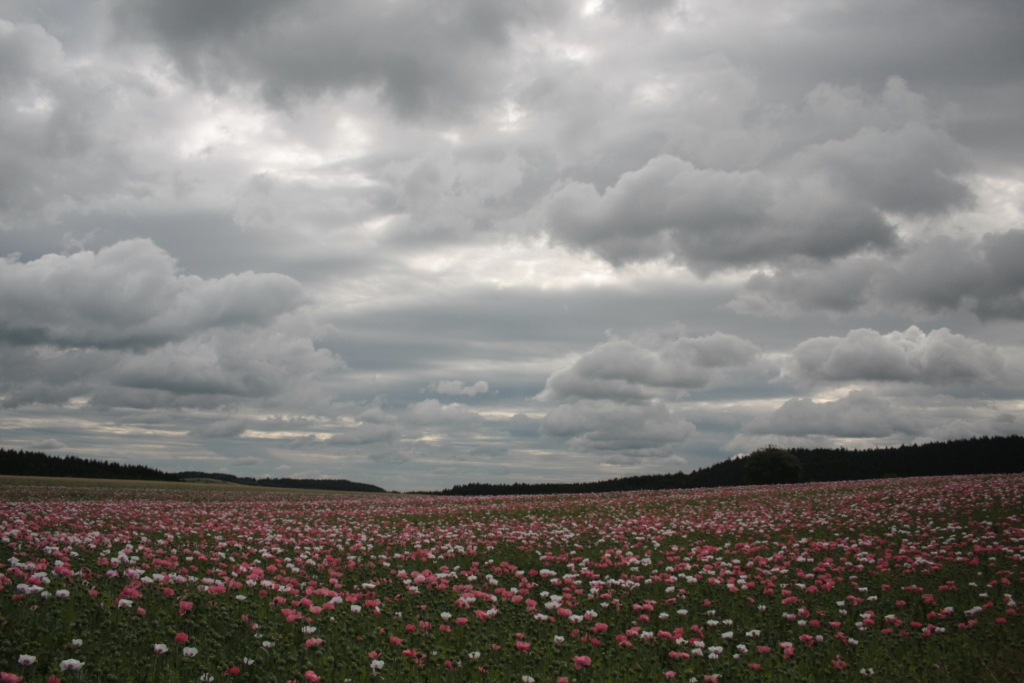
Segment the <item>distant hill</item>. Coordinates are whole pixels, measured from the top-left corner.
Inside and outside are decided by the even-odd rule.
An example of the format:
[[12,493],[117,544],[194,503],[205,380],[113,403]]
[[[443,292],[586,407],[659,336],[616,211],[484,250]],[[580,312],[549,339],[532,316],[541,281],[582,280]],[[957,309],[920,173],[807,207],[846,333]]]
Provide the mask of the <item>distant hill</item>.
[[230,474],[193,471],[178,472],[176,476],[182,481],[197,480],[212,480],[254,486],[258,486],[345,491],[370,492],[385,492],[385,490],[375,485],[354,482],[344,479],[302,479],[280,478],[265,478],[257,479],[249,477],[240,477]]
[[[1024,472],[1024,435],[1003,437],[985,437],[946,442],[862,450],[832,449],[788,449],[800,460],[803,470],[803,481],[818,482],[900,477]],[[737,486],[744,484],[744,463],[742,458],[735,458],[687,473],[680,472],[658,475],[646,475],[612,479],[589,483],[497,484],[475,483],[455,486],[441,491],[439,495],[507,495],[614,492],[622,491]]]
[[50,456],[44,453],[0,449],[0,475],[13,475],[47,477],[63,477],[163,481],[213,480],[247,485],[337,491],[372,492],[385,492],[381,487],[340,479],[327,479],[321,480],[269,478],[258,479],[239,477],[230,474],[198,472],[169,473],[142,465],[128,465],[112,462],[81,458],[74,456]]
[[178,481],[177,476],[150,467],[139,465],[128,465],[112,462],[81,458],[74,456],[50,456],[40,452],[31,452],[0,449],[0,475],[12,475],[54,477],[71,477],[117,479],[164,481]]
[[[803,466],[803,481],[817,482],[900,477],[1024,472],[1024,435],[1003,437],[985,437],[946,442],[862,450],[832,449],[790,449]],[[73,456],[56,457],[42,453],[0,449],[0,475],[14,475],[168,481],[218,481],[243,485],[339,491],[384,492],[381,487],[340,479],[247,478],[229,474],[192,471],[169,473],[145,466],[84,459]],[[744,462],[742,458],[734,458],[696,471],[627,477],[588,483],[496,484],[475,483],[459,485],[431,494],[456,496],[618,492],[623,491],[736,486],[744,484]]]

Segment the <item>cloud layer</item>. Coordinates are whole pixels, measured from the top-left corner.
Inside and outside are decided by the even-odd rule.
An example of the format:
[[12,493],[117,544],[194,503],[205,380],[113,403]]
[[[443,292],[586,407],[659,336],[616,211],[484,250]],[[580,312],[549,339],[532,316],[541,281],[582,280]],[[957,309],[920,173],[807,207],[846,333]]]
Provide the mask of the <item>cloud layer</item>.
[[441,488],[458,482],[580,480],[701,467],[766,443],[860,447],[1021,431],[1024,350],[1024,5],[1003,0],[882,2],[580,1],[409,2],[12,0],[0,8],[0,420],[8,446],[44,448],[165,467],[364,480],[399,489]]

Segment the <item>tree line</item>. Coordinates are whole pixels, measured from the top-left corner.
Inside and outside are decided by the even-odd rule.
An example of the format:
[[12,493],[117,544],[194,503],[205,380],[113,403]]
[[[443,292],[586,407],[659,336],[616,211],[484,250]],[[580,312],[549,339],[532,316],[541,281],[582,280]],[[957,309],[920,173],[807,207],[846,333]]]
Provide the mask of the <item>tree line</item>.
[[0,448],[0,475],[12,475],[46,477],[65,477],[134,480],[165,481],[215,480],[230,483],[258,486],[343,491],[372,492],[385,492],[381,487],[340,479],[315,480],[311,479],[265,478],[257,479],[221,473],[191,472],[170,473],[144,465],[129,465],[74,456],[51,456],[44,453]]
[[[565,483],[461,484],[439,491],[424,491],[420,493],[457,496],[620,492],[624,491],[720,487],[791,481],[820,482],[898,477],[955,475],[1024,472],[1024,435],[1001,437],[983,437],[952,441],[860,450],[836,449],[782,449],[772,446],[687,473],[682,472],[625,477],[586,483]],[[248,478],[228,474],[193,471],[169,473],[143,465],[131,465],[72,456],[50,456],[43,453],[0,448],[0,475],[10,475],[166,481],[213,480],[244,485],[340,491],[385,492],[378,486],[339,479]]]
[[[860,450],[836,449],[780,449],[770,446],[759,451],[777,450],[775,463],[769,463],[769,470],[775,472],[781,466],[788,474],[752,474],[748,458],[755,455],[734,458],[688,473],[683,472],[625,477],[588,483],[529,483],[495,484],[476,483],[457,485],[439,492],[443,495],[515,495],[619,492],[626,491],[739,486],[749,483],[772,483],[782,481],[822,482],[900,477],[957,475],[1024,472],[1024,436],[984,437],[942,442]],[[798,465],[780,464],[781,452],[790,455]]]
[[54,477],[71,477],[138,480],[179,481],[177,476],[150,467],[89,459],[68,455],[62,457],[49,455],[39,452],[20,451],[0,449],[0,475],[12,475]]

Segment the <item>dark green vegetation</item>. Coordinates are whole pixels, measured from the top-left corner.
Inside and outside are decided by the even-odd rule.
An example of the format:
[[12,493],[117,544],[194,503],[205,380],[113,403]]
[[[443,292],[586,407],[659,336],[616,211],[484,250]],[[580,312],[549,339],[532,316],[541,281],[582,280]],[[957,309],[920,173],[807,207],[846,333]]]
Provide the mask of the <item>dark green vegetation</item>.
[[[505,495],[620,492],[629,491],[720,487],[762,483],[825,482],[900,477],[1011,473],[1024,472],[1024,436],[984,437],[956,441],[863,450],[831,449],[780,449],[770,446],[742,458],[735,458],[687,473],[634,476],[587,483],[497,484],[474,483],[460,485],[438,492],[442,495]],[[379,486],[340,479],[324,480],[238,477],[230,474],[193,471],[170,473],[139,465],[125,465],[70,456],[56,457],[41,453],[0,449],[0,475],[71,477],[165,481],[215,481],[242,485],[339,491],[384,492]],[[773,464],[767,473],[751,466],[751,457],[762,452],[774,452]],[[789,452],[796,461],[784,457]]]
[[81,458],[74,456],[57,457],[38,452],[31,452],[0,449],[0,475],[40,476],[57,477],[80,477],[114,479],[165,481],[178,481],[179,476],[141,465],[125,465],[118,463]]
[[744,461],[744,482],[753,485],[763,485],[793,483],[799,482],[802,477],[803,469],[799,460],[790,451],[772,445],[752,452]]
[[254,479],[219,473],[191,472],[169,473],[142,465],[131,465],[81,458],[74,456],[52,456],[39,452],[31,452],[0,449],[0,475],[48,477],[66,477],[108,479],[163,481],[175,482],[205,480],[253,486],[362,492],[385,492],[382,488],[374,485],[355,482],[343,479],[318,480],[270,478]]
[[[1024,472],[1024,437],[1015,435],[1006,437],[986,437],[927,444],[863,450],[829,449],[790,449],[803,470],[800,481],[811,482],[841,481],[899,477],[1010,473]],[[746,458],[735,458],[689,473],[635,476],[589,483],[511,484],[485,484],[475,483],[455,486],[439,493],[443,495],[506,495],[609,492],[739,486],[745,483]]]
[[376,492],[384,492],[384,489],[374,485],[355,482],[344,479],[326,479],[322,480],[308,479],[274,478],[264,478],[258,479],[221,473],[208,473],[195,471],[179,472],[175,476],[182,481],[213,480],[227,483],[254,486],[341,491]]

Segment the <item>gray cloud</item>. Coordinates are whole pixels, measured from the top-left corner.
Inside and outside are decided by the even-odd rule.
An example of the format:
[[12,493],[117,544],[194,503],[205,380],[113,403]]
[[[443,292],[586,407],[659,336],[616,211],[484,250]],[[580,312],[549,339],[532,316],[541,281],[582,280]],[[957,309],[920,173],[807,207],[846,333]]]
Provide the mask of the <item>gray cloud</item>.
[[944,440],[975,438],[979,433],[994,436],[1002,436],[1019,435],[1024,433],[1024,421],[1017,415],[1009,413],[1002,413],[990,418],[973,419],[962,417],[956,417],[944,423],[932,432],[934,438]]
[[107,98],[116,86],[108,77],[87,66],[72,65],[60,42],[41,25],[33,23],[13,23],[0,17],[0,84],[4,94],[0,99],[0,221],[0,227],[10,229],[40,214],[51,218],[60,210],[82,205],[88,195],[108,193],[119,189],[130,172],[126,157],[116,141],[98,133],[96,129],[101,117],[110,113],[111,104]]
[[551,234],[559,242],[591,250],[616,265],[671,256],[702,273],[725,267],[780,260],[802,255],[826,260],[869,248],[890,248],[896,244],[895,230],[874,207],[836,193],[825,184],[779,182],[759,171],[734,172],[698,169],[692,163],[673,157],[659,157],[648,162],[642,169],[625,174],[602,195],[591,185],[571,183],[554,194],[548,211]]
[[506,429],[512,436],[527,437],[535,437],[539,435],[541,424],[541,420],[530,417],[522,413],[517,413],[508,420]]
[[861,309],[911,309],[932,313],[962,309],[973,313],[983,320],[1024,319],[1024,278],[1018,265],[1024,257],[1024,229],[1011,229],[1001,233],[987,233],[977,238],[940,236],[907,245],[904,252],[892,258],[856,257],[825,267],[820,264],[796,263],[792,269],[782,269],[770,275],[763,272],[753,275],[729,307],[740,312],[770,314],[792,314],[798,311],[821,309],[838,312],[849,312]]
[[[233,328],[204,332],[180,341],[138,351],[116,349],[64,348],[47,345],[0,347],[0,395],[6,408],[38,403],[62,405],[75,398],[86,398],[92,406],[105,409],[121,407],[145,410],[172,408],[214,409],[258,398],[268,410],[285,403],[292,411],[331,412],[333,389],[346,369],[344,362],[326,349],[316,349],[310,339],[277,330]],[[197,426],[195,433],[202,436],[225,436],[248,427],[267,428],[269,422],[219,423],[215,420],[213,426]]]
[[406,151],[396,151],[397,158],[388,160],[379,167],[368,169],[388,191],[385,200],[392,213],[387,229],[388,242],[395,248],[408,248],[413,245],[473,239],[477,233],[493,230],[502,221],[515,220],[544,193],[554,174],[553,161],[537,149],[502,149],[485,144],[463,148],[432,149],[410,156]]
[[190,436],[196,436],[208,438],[227,437],[236,437],[250,430],[261,432],[284,430],[293,430],[307,427],[313,422],[305,418],[287,418],[277,417],[262,419],[235,418],[222,419],[207,423],[190,431]]
[[433,391],[439,394],[448,395],[456,395],[475,396],[479,394],[485,394],[490,390],[487,382],[482,380],[478,381],[472,385],[467,386],[461,380],[442,380],[430,385]]
[[978,301],[976,311],[981,317],[1024,319],[1024,274],[1020,268],[1021,260],[1024,256],[1024,229],[1018,229],[999,234],[987,234],[982,241],[982,248],[989,275],[978,290],[976,296]]
[[[890,251],[899,244],[894,216],[935,216],[972,206],[975,198],[966,181],[973,169],[968,150],[948,133],[941,118],[900,78],[890,78],[878,95],[821,82],[797,106],[777,112],[774,136],[769,140],[759,136],[765,131],[736,131],[756,154],[738,163],[735,157],[707,154],[707,136],[700,136],[674,153],[650,158],[601,182],[569,182],[554,192],[546,206],[547,228],[556,242],[592,251],[616,265],[669,257],[705,274],[721,268],[762,263],[788,263],[803,256],[823,262],[865,251]],[[717,129],[739,125],[726,117]]]
[[720,371],[747,365],[756,357],[758,350],[752,343],[733,335],[717,333],[706,337],[647,340],[647,344],[624,340],[613,340],[600,345],[582,356],[569,367],[552,374],[539,398],[550,400],[574,396],[590,399],[605,398],[623,400],[648,399],[663,394],[665,389],[691,389],[707,386]]
[[109,371],[118,359],[113,354],[92,349],[58,349],[34,346],[0,346],[0,389],[5,395],[4,404],[9,407],[36,402],[61,404],[73,398],[87,393],[97,376]]
[[363,445],[373,443],[395,441],[400,435],[399,430],[393,426],[374,423],[365,423],[335,434],[327,439],[327,444],[338,445]]
[[973,195],[964,183],[955,179],[971,169],[964,150],[947,134],[918,123],[910,123],[896,130],[888,131],[868,127],[862,128],[853,136],[842,140],[833,140],[801,150],[790,162],[801,177],[812,177],[818,173],[826,173],[833,186],[842,188],[844,195],[852,200],[859,200],[884,212],[928,215],[945,212],[951,208],[969,206],[973,201]]
[[506,57],[512,30],[543,20],[551,21],[562,11],[559,3],[510,1],[481,4],[465,0],[446,0],[442,4],[427,6],[405,1],[384,4],[351,2],[333,3],[320,0],[277,0],[221,3],[215,6],[190,0],[170,3],[155,1],[122,3],[116,15],[125,38],[150,37],[167,49],[185,75],[220,90],[238,78],[258,84],[269,101],[279,103],[296,96],[314,98],[325,92],[343,92],[354,87],[380,91],[380,98],[402,117],[458,114],[498,93],[495,88],[507,75]]
[[891,402],[866,391],[852,391],[845,397],[831,402],[816,402],[810,399],[798,398],[789,400],[770,415],[756,418],[745,424],[743,430],[752,434],[794,436],[819,435],[856,438],[885,437],[895,434],[916,435],[923,432],[925,425],[911,410],[903,409]]
[[240,435],[247,429],[248,421],[243,419],[227,419],[217,421],[203,426],[190,432],[190,435],[209,438],[226,437],[232,437]]
[[31,444],[28,446],[32,449],[42,451],[48,451],[63,450],[67,449],[67,445],[57,439],[49,438]]
[[257,431],[285,431],[308,428],[317,423],[314,419],[303,417],[272,416],[274,417],[265,418],[258,420],[252,420],[248,422],[248,428]]
[[436,399],[427,399],[409,406],[405,414],[406,419],[415,424],[430,425],[439,425],[450,424],[454,425],[478,422],[481,418],[479,414],[473,411],[466,405],[458,403],[443,404]]
[[731,309],[741,313],[767,316],[778,315],[790,316],[805,310],[824,310],[846,313],[866,305],[871,299],[870,284],[879,266],[877,258],[852,258],[822,266],[818,264],[810,264],[803,268],[795,267],[780,269],[769,275],[761,271],[751,276],[737,295],[728,305]]
[[367,455],[368,460],[377,463],[394,466],[402,465],[409,462],[414,459],[414,454],[408,451],[399,451],[389,450],[391,451],[372,452]]
[[44,343],[67,346],[132,347],[157,346],[210,328],[249,325],[265,326],[282,313],[294,309],[305,300],[300,284],[290,278],[275,274],[243,273],[209,281],[179,273],[174,258],[148,240],[129,240],[95,252],[85,251],[66,256],[52,254],[24,264],[10,259],[0,260],[0,329],[3,337],[16,343]]
[[374,404],[356,415],[356,419],[366,423],[381,424],[389,424],[394,422],[396,418],[384,412],[379,404]]
[[183,395],[202,395],[242,398],[269,398],[291,389],[299,393],[292,400],[300,399],[321,378],[344,370],[345,364],[327,350],[315,348],[309,339],[267,330],[256,336],[240,331],[223,331],[215,334],[205,334],[180,342],[171,343],[143,354],[135,354],[122,356],[111,371],[112,381],[116,386]]
[[624,405],[609,401],[582,401],[558,406],[545,416],[542,423],[543,432],[551,436],[568,437],[570,447],[586,452],[611,453],[633,457],[664,457],[678,452],[683,442],[695,432],[695,427],[678,413],[670,411],[665,405],[656,402],[642,405]]
[[903,332],[898,331],[883,335],[871,329],[851,330],[845,338],[830,337],[810,339],[798,345],[792,355],[791,372],[799,377],[822,381],[850,381],[865,380],[913,382],[942,386],[953,384],[1001,384],[1005,377],[1005,362],[996,348],[941,328],[926,334],[914,325]]

